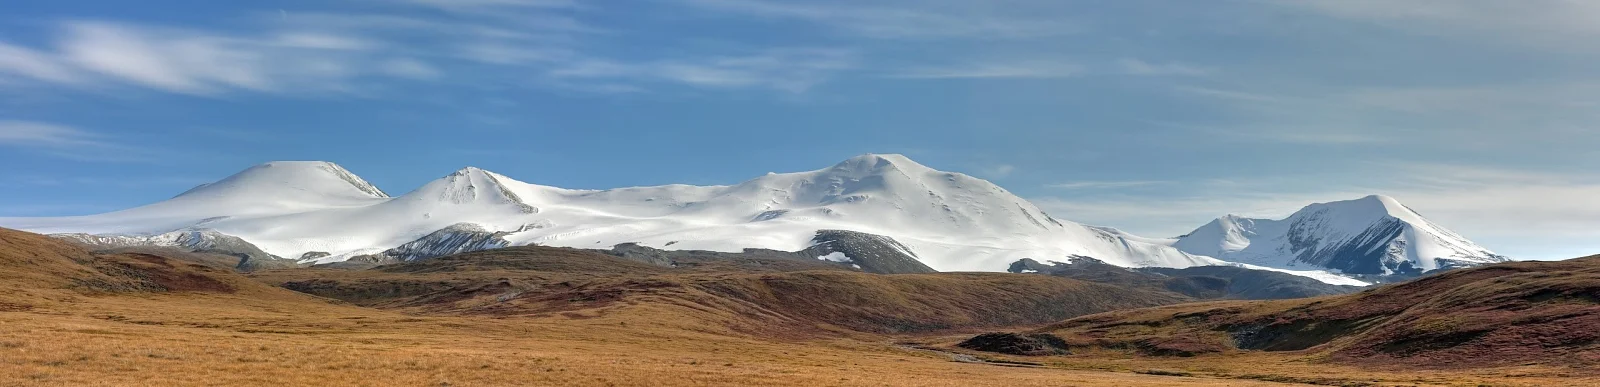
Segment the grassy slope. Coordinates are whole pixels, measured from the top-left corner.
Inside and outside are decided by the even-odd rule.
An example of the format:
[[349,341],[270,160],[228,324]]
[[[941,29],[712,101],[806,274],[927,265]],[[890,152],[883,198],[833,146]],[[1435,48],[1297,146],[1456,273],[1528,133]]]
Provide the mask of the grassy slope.
[[[1103,362],[1107,354],[1140,360],[1134,363],[1200,370],[1209,375],[1244,375],[1274,370],[1287,379],[1321,372],[1322,378],[1346,383],[1393,374],[1474,376],[1517,374],[1593,380],[1600,361],[1600,256],[1557,262],[1517,262],[1454,271],[1349,295],[1296,300],[1210,302],[1111,312],[1072,319],[1032,331],[1058,336],[1078,353],[1096,353],[1092,361],[1080,356],[1067,356],[1088,363]],[[1570,385],[1576,381],[1563,379],[1557,383]]]
[[1295,351],[1311,349],[1327,352],[1331,360],[1349,363],[1414,367],[1473,367],[1541,363],[1557,363],[1587,367],[1600,364],[1600,256],[1557,262],[1519,262],[1455,271],[1345,296],[1275,302],[1206,304],[1111,313],[1074,319],[1045,329],[1068,337],[1113,346],[1120,343],[1140,344],[1162,337],[1174,347],[1186,345],[1200,351],[1239,348],[1272,351]]

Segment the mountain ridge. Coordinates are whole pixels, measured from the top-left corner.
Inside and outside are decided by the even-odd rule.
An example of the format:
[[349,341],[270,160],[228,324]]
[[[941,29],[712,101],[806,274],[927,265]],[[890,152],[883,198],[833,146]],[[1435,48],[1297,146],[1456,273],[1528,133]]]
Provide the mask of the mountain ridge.
[[[322,264],[381,253],[404,246],[407,252],[459,252],[506,246],[537,245],[600,249],[627,243],[661,249],[736,252],[754,248],[794,252],[812,248],[819,230],[838,230],[888,238],[909,251],[904,255],[941,271],[1002,271],[1018,259],[1056,260],[1082,255],[1125,267],[1184,267],[1232,264],[1225,260],[1183,249],[1183,241],[1140,237],[1109,227],[1084,225],[1055,218],[1032,203],[988,181],[961,173],[940,171],[895,154],[863,154],[822,169],[788,173],[770,173],[730,185],[704,186],[670,185],[594,190],[577,190],[532,184],[474,167],[465,167],[393,198],[336,164],[325,162],[269,162],[165,201],[107,214],[59,218],[0,218],[0,225],[41,232],[148,236],[205,229],[247,241],[278,257],[304,257],[301,263]],[[465,237],[448,231],[465,227],[494,238]],[[1273,267],[1277,271],[1324,270],[1320,267]],[[1313,272],[1295,272],[1328,281],[1329,276]]]

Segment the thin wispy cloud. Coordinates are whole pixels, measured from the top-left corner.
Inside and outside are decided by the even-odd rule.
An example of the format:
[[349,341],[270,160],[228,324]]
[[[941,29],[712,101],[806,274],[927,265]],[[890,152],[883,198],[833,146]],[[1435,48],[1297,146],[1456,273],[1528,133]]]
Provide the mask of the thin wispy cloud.
[[639,63],[629,63],[606,60],[588,60],[559,67],[549,72],[550,77],[561,79],[635,80],[650,82],[661,82],[714,88],[764,88],[798,93],[826,80],[834,73],[852,68],[855,62],[854,54],[847,50],[825,49],[778,49],[738,56],[724,56],[705,58],[688,58]]
[[1001,62],[969,64],[956,66],[914,68],[887,75],[891,78],[916,79],[992,79],[1015,78],[1064,78],[1078,76],[1084,74],[1084,67],[1073,63],[1053,61],[1022,61],[1018,62]]
[[441,71],[431,65],[414,59],[404,58],[398,58],[383,62],[380,66],[381,71],[389,75],[397,77],[428,80],[437,78],[441,75]]
[[63,214],[84,215],[107,212],[116,210],[119,208],[103,205],[63,204],[36,203],[32,204],[9,204],[0,204],[0,213],[9,216],[58,216]]
[[1123,58],[1116,62],[1120,72],[1131,75],[1158,76],[1201,76],[1213,73],[1213,69],[1205,68],[1177,62],[1163,63],[1153,63],[1133,58]]
[[216,95],[236,91],[280,93],[335,90],[360,77],[394,74],[413,78],[418,72],[395,73],[391,65],[376,59],[372,53],[377,44],[363,39],[305,32],[282,32],[274,34],[248,35],[97,21],[74,21],[62,25],[52,48],[34,49],[0,43],[0,62],[0,71],[25,76],[35,81],[74,87],[97,85],[135,86],[188,95]]
[[[1164,122],[1157,125],[1191,130],[1223,139],[1254,142],[1271,141],[1299,144],[1359,145],[1382,144],[1394,145],[1425,144],[1431,147],[1470,149],[1492,149],[1520,143],[1517,139],[1529,136],[1569,138],[1573,140],[1600,139],[1600,132],[1578,129],[1600,116],[1593,107],[1600,106],[1600,83],[1589,81],[1565,82],[1506,82],[1487,85],[1386,87],[1317,84],[1278,88],[1271,92],[1256,91],[1256,87],[1238,89],[1181,85],[1173,87],[1174,95],[1206,103],[1244,119],[1247,123],[1207,124]],[[1453,135],[1439,136],[1439,125],[1446,127]]]
[[478,0],[464,1],[405,0],[376,2],[398,8],[441,8],[451,10],[514,10],[532,13],[468,12],[453,18],[423,18],[373,13],[281,12],[260,19],[261,28],[227,31],[103,21],[69,21],[60,25],[51,44],[38,48],[0,42],[0,78],[82,88],[135,87],[171,93],[212,97],[240,93],[264,93],[292,95],[343,93],[370,96],[361,89],[386,88],[393,82],[476,82],[485,87],[521,86],[608,93],[633,93],[659,87],[683,87],[715,90],[760,89],[799,94],[856,66],[856,53],[844,48],[778,47],[762,50],[695,52],[639,58],[596,54],[588,48],[598,29],[559,13],[583,8],[567,1]]
[[899,2],[790,2],[759,0],[675,0],[688,5],[711,11],[746,16],[803,21],[870,38],[893,39],[967,38],[998,39],[1034,38],[1065,35],[1077,32],[1082,29],[1069,21],[1031,19],[1014,15],[1006,16],[989,13],[995,8],[972,4],[967,7],[953,7],[945,3],[915,1]]
[[97,135],[71,127],[60,125],[39,122],[8,120],[0,120],[0,145],[50,147],[101,146],[109,145],[100,140]]
[[986,176],[994,178],[1004,178],[1009,176],[1014,173],[1017,169],[1016,165],[1006,164],[1000,164],[983,168],[983,172]]
[[1367,128],[1356,126],[1343,126],[1289,123],[1278,125],[1233,124],[1228,125],[1150,121],[1144,123],[1159,127],[1187,132],[1192,136],[1227,143],[1244,143],[1249,144],[1274,143],[1305,145],[1352,146],[1369,146],[1387,142],[1390,138],[1385,136],[1381,128]]
[[525,65],[543,62],[554,62],[581,57],[576,53],[567,48],[555,47],[531,46],[501,42],[481,42],[464,45],[456,50],[456,54],[461,58],[481,63],[500,65]]
[[150,150],[133,147],[118,143],[108,136],[64,125],[41,122],[14,120],[0,120],[0,147],[66,159],[96,162],[144,162],[154,160],[156,155]]
[[1339,93],[1330,93],[1330,98],[1337,102],[1408,113],[1435,114],[1479,114],[1497,112],[1517,112],[1533,115],[1550,114],[1560,110],[1583,112],[1591,111],[1600,104],[1600,80],[1590,81],[1544,82],[1519,82],[1488,85],[1427,87],[1371,87],[1351,88]]
[[54,55],[29,48],[4,43],[0,41],[0,74],[7,74],[42,80],[55,83],[75,84],[82,82],[82,75],[68,68],[62,60]]
[[1195,86],[1179,85],[1172,88],[1175,92],[1196,96],[1240,102],[1257,103],[1266,103],[1275,104],[1280,103],[1293,102],[1291,99],[1281,96],[1250,91]]
[[579,6],[575,0],[366,0],[370,1],[384,1],[403,4],[416,5],[448,10],[471,10],[517,8],[573,8]]
[[56,176],[34,175],[19,175],[0,178],[0,182],[4,182],[8,184],[49,187],[57,186],[64,187],[121,188],[168,187],[186,189],[197,185],[215,181],[210,178],[166,176],[109,177],[99,176]]
[[1523,44],[1531,44],[1560,49],[1600,49],[1597,45],[1576,43],[1574,36],[1600,36],[1600,26],[1594,23],[1595,18],[1600,16],[1600,3],[1589,1],[1551,0],[1497,1],[1465,0],[1442,0],[1423,2],[1372,0],[1269,0],[1265,2],[1290,9],[1304,10],[1331,17],[1374,23],[1398,30],[1428,35],[1442,35],[1471,36],[1487,40]]
[[1087,65],[1075,60],[1031,57],[1019,57],[1005,60],[989,59],[956,65],[932,66],[914,66],[886,75],[891,78],[920,79],[1040,79],[1114,75],[1151,76],[1203,76],[1213,74],[1213,69],[1176,62],[1158,64],[1130,58]]
[[1136,187],[1143,187],[1167,184],[1172,182],[1166,181],[1142,180],[1144,181],[1079,181],[1046,185],[1051,188],[1066,190],[1086,190],[1109,189],[1120,189]]

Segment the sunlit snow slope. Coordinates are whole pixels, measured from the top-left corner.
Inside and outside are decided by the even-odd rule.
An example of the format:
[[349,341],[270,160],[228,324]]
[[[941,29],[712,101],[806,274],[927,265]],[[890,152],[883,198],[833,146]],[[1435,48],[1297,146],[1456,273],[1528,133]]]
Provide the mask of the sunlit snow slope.
[[368,206],[389,201],[388,195],[352,173],[333,163],[314,161],[280,161],[258,165],[219,181],[199,186],[166,201],[126,210],[90,216],[51,218],[0,218],[0,224],[47,233],[76,232],[103,234],[158,234],[185,228],[208,227],[213,223],[242,219],[256,219],[278,215]]
[[899,155],[862,155],[818,171],[765,175],[730,187],[674,185],[591,191],[533,185],[475,168],[465,168],[393,199],[342,168],[325,162],[274,162],[258,166],[160,203],[112,213],[80,217],[0,219],[0,224],[37,232],[145,235],[184,229],[209,229],[245,239],[274,255],[297,258],[310,251],[331,253],[318,261],[334,261],[399,246],[434,231],[462,223],[475,224],[489,231],[509,232],[503,237],[512,243],[601,248],[629,241],[660,248],[729,251],[758,248],[794,251],[806,248],[817,230],[840,229],[889,236],[910,247],[921,260],[939,270],[999,271],[1020,258],[1063,258],[1074,255],[1092,256],[1118,265],[1182,267],[1220,263],[1214,259],[1187,254],[1163,244],[1104,229],[1054,219],[1030,203],[989,182],[962,174],[936,171]]
[[1174,247],[1192,254],[1211,256],[1226,260],[1275,268],[1299,270],[1331,269],[1349,274],[1416,274],[1437,269],[1502,262],[1506,259],[1423,217],[1390,197],[1376,195],[1354,200],[1312,204],[1282,220],[1244,218],[1231,215],[1219,218],[1172,242]]

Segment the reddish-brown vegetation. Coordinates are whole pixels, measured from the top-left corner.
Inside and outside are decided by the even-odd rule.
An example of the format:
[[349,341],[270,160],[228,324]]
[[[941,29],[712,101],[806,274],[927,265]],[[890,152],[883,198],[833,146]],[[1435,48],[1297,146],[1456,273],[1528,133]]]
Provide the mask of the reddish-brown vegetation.
[[1225,302],[1181,305],[1141,310],[1120,311],[1068,320],[1039,330],[1063,337],[1072,346],[1134,350],[1151,356],[1187,356],[1243,350],[1290,351],[1325,356],[1327,361],[1368,366],[1441,368],[1486,367],[1538,364],[1591,368],[1600,363],[1600,256],[1557,262],[1518,262],[1448,272],[1405,283],[1381,287],[1350,295],[1301,300],[1261,302]]
[[[1181,305],[1084,317],[1069,324],[1103,325],[1096,334],[1063,325],[1056,330],[1075,333],[1060,339],[1029,333],[1023,351],[1072,347],[1075,353],[1042,361],[1018,362],[923,350],[917,344],[989,329],[1025,329],[1027,324],[1107,310],[1180,301],[1169,293],[1131,291],[1117,286],[1032,275],[992,274],[873,275],[818,267],[801,262],[707,261],[670,269],[567,249],[511,249],[366,270],[317,269],[269,271],[246,277],[229,269],[159,254],[96,253],[40,236],[0,229],[0,385],[928,385],[1237,386],[1301,384],[1354,385],[1536,385],[1593,382],[1571,368],[1502,368],[1465,371],[1363,370],[1298,352],[1210,352],[1208,345],[1227,341],[1228,335],[1134,335],[1130,332],[1174,332],[1209,321],[1255,322],[1306,302]],[[1551,279],[1550,292],[1527,293],[1529,305],[1572,303],[1586,288]],[[1085,342],[1126,343],[1126,350],[1104,350]],[[1130,356],[1125,351],[1180,355],[1189,352],[1193,357]],[[1553,324],[1572,320],[1558,315],[1544,317]],[[1025,364],[1031,367],[998,367],[993,364]]]

